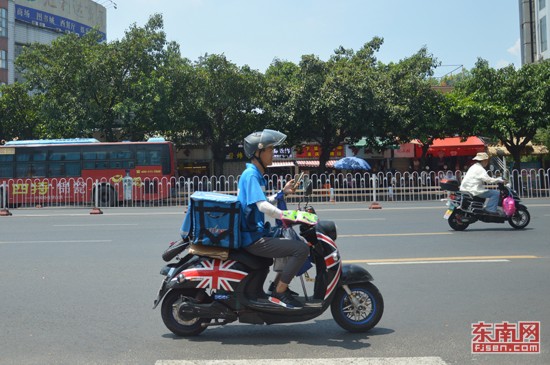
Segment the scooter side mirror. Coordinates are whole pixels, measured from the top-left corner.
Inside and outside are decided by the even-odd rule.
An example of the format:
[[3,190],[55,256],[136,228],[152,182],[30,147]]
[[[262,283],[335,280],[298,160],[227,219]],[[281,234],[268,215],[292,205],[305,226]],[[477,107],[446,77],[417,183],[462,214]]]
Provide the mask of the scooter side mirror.
[[304,195],[308,197],[312,195],[313,191],[313,185],[311,180],[307,182],[304,191]]

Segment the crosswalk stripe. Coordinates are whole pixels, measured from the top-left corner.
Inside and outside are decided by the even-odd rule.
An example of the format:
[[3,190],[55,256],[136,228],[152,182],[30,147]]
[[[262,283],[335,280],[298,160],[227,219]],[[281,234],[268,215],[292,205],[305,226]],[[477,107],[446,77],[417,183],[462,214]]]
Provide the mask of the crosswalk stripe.
[[158,360],[154,365],[339,365],[343,364],[350,365],[444,365],[448,364],[439,357],[383,357],[376,358],[352,358],[308,359],[269,359],[225,360]]

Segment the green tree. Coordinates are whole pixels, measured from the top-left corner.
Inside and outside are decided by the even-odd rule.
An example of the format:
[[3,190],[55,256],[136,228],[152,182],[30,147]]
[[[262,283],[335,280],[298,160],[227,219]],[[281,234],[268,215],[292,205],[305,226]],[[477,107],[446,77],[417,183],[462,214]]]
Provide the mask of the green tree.
[[186,127],[188,137],[199,143],[210,146],[214,162],[214,173],[219,176],[223,171],[223,163],[226,157],[229,146],[240,144],[246,135],[261,127],[259,123],[261,111],[260,97],[263,84],[263,75],[247,66],[239,67],[227,60],[225,55],[213,55],[202,56],[195,65],[195,83],[198,87],[196,98],[190,102],[196,102],[196,110],[192,111]]
[[167,121],[157,117],[166,115],[161,112],[167,107],[162,102],[161,91],[166,89],[167,78],[163,71],[163,67],[169,58],[180,55],[177,45],[167,43],[165,34],[162,30],[163,22],[161,15],[153,15],[144,27],[131,26],[122,40],[109,43],[101,43],[99,32],[92,31],[81,37],[71,33],[60,37],[48,45],[34,44],[26,48],[16,61],[19,68],[25,72],[25,76],[35,91],[43,96],[42,110],[49,124],[46,129],[49,137],[74,137],[89,136],[98,130],[109,142],[122,138],[141,139],[147,134],[161,129]]
[[447,113],[448,104],[444,95],[432,87],[431,77],[439,62],[423,47],[415,54],[396,63],[391,63],[384,67],[384,73],[387,86],[384,90],[387,95],[388,114],[385,136],[389,138],[389,142],[401,141],[406,143],[411,139],[418,139],[422,144],[421,164],[424,165],[424,160],[428,149],[435,139],[445,137],[453,133],[452,122]]
[[471,76],[457,84],[452,96],[452,112],[463,120],[463,130],[464,134],[488,136],[496,141],[500,141],[508,150],[514,159],[514,169],[520,169],[521,156],[526,146],[533,138],[539,128],[548,128],[550,119],[550,61],[545,61],[535,64],[528,64],[517,70],[512,65],[499,69],[490,68],[487,61],[479,59],[471,72]]
[[[297,68],[288,63],[276,60],[267,71],[267,94],[270,105],[269,109],[270,115],[288,130],[294,130],[293,139],[302,142],[317,142],[321,149],[319,170],[323,170],[332,150],[343,142],[353,142],[366,135],[372,138],[377,135],[378,126],[384,110],[377,92],[379,85],[377,77],[377,61],[374,55],[379,49],[383,41],[381,38],[374,38],[357,52],[341,47],[334,51],[334,55],[326,62],[313,55],[304,55]],[[286,87],[282,90],[276,90],[281,87]]]
[[8,141],[15,139],[33,139],[38,138],[42,135],[41,126],[41,120],[39,116],[38,106],[40,97],[38,96],[34,97],[29,94],[28,86],[21,83],[15,83],[13,84],[0,86],[0,140]]

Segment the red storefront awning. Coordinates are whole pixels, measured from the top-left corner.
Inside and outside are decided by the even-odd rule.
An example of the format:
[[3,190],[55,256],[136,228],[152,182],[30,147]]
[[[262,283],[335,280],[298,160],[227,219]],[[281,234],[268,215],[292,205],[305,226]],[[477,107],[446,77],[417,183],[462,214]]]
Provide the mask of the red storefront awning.
[[[319,167],[319,161],[317,160],[302,160],[300,161],[296,161],[296,165],[300,167],[308,167],[315,168]],[[325,166],[328,168],[332,168],[336,162],[338,160],[330,160],[326,162]]]
[[270,167],[293,167],[295,166],[294,161],[273,161],[271,165],[267,166]]
[[[474,156],[479,152],[486,152],[486,145],[479,137],[471,136],[464,140],[460,137],[449,137],[441,139],[435,139],[433,143],[429,148],[427,152],[427,156],[430,155],[434,157],[444,157],[467,156]],[[421,156],[422,151],[421,146],[417,145],[417,156]]]

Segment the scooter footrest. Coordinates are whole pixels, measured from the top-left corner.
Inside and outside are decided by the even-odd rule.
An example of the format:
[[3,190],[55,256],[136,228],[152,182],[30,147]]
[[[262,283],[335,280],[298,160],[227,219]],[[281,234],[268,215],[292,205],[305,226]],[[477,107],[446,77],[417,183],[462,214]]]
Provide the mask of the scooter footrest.
[[314,300],[306,301],[304,304],[305,307],[312,307],[317,308],[322,307],[323,303],[323,300],[313,299]]

